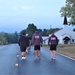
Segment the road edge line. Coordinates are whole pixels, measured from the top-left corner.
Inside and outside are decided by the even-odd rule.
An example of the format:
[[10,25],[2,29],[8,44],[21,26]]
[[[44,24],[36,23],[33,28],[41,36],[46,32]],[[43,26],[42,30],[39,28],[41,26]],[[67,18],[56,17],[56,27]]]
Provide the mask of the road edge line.
[[58,54],[65,57],[74,61],[75,61],[75,59],[72,58],[63,54],[59,53],[56,54]]

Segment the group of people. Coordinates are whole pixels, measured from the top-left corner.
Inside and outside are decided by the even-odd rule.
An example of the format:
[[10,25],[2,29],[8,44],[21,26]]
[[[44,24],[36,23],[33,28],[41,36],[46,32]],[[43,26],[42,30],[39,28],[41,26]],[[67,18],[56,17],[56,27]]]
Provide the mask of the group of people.
[[[19,42],[18,43],[20,47],[22,54],[22,59],[26,59],[26,54],[28,51],[30,47],[30,42],[34,48],[34,51],[35,59],[40,59],[40,53],[41,47],[43,43],[43,40],[41,35],[37,29],[30,40],[29,36],[28,38],[28,34],[25,35],[25,33],[22,33],[21,37],[19,38]],[[56,51],[58,43],[58,39],[54,34],[53,32],[52,34],[48,39],[48,44],[50,48],[51,59],[56,59]]]

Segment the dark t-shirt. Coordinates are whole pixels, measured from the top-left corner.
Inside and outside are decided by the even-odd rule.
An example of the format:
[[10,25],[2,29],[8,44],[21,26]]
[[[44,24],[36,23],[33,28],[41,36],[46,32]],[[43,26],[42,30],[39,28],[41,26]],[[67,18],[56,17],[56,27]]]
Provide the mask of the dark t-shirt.
[[30,43],[30,37],[28,36],[26,36],[27,44],[28,46]]
[[23,46],[26,47],[27,45],[28,40],[27,37],[23,36],[21,36],[18,42],[19,46]]
[[32,39],[32,44],[34,45],[38,45],[42,44],[42,40],[43,40],[40,34],[38,33],[40,32],[37,32],[33,34]]
[[55,35],[51,35],[53,36],[49,37],[48,44],[50,43],[51,45],[56,44],[54,45],[58,45],[58,39]]

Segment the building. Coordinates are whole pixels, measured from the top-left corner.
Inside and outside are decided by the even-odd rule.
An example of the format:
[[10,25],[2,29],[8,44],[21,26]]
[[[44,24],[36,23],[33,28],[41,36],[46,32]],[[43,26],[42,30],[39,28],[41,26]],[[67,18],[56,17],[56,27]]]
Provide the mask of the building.
[[48,45],[48,40],[49,36],[42,36],[43,40],[43,44],[46,45]]
[[[60,30],[54,33],[58,38],[59,40],[59,44],[75,44],[75,32],[69,29],[68,28],[67,19],[65,15],[64,19],[63,28]],[[44,39],[46,43],[45,44],[47,43],[48,45],[47,41],[48,43],[48,38],[47,38],[45,39]],[[50,36],[50,35],[49,34],[49,36]]]

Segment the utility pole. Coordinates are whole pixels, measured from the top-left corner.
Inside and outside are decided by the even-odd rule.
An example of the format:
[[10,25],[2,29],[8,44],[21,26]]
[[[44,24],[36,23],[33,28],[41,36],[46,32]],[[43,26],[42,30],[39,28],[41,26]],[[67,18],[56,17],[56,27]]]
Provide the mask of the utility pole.
[[52,25],[50,25],[50,33],[52,33]]
[[50,29],[52,29],[52,25],[50,25]]

